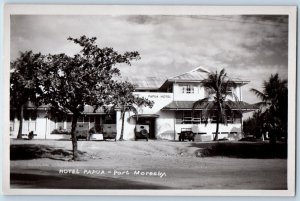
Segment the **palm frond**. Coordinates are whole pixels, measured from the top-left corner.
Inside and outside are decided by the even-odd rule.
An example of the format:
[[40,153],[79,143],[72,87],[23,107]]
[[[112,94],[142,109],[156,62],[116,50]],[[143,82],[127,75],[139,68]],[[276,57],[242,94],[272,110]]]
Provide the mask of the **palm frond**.
[[132,112],[137,115],[138,113],[138,111],[136,107],[132,105],[130,105],[126,107],[126,111],[128,112]]
[[249,90],[254,93],[256,96],[262,100],[267,100],[268,99],[266,95],[262,92],[256,89],[253,88]]
[[201,109],[202,106],[207,104],[208,102],[209,104],[209,97],[208,97],[201,99],[197,101],[193,104],[192,110],[194,110],[198,107],[200,107]]
[[217,106],[215,102],[211,101],[209,101],[205,106],[202,111],[204,117],[207,118],[214,116],[217,109]]
[[260,108],[264,107],[268,107],[269,105],[267,102],[263,101],[261,102],[255,103],[254,105]]
[[241,101],[238,97],[233,91],[231,95],[231,96],[236,102],[240,102]]

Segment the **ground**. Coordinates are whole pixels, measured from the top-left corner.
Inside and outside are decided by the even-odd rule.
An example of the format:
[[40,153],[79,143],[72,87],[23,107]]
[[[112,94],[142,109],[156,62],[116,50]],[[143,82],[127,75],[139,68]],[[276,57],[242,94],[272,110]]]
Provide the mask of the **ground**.
[[[219,156],[205,156],[203,150],[213,143],[203,143],[160,141],[123,141],[119,142],[109,141],[79,141],[78,145],[82,161],[71,161],[71,141],[39,140],[11,140],[11,188],[87,189],[287,189],[287,160],[283,157],[254,157],[250,154],[243,157],[239,155]],[[232,143],[224,142],[220,145],[230,146],[237,152],[239,147],[246,147],[248,152],[253,147],[258,150],[257,146],[253,143],[238,142]]]

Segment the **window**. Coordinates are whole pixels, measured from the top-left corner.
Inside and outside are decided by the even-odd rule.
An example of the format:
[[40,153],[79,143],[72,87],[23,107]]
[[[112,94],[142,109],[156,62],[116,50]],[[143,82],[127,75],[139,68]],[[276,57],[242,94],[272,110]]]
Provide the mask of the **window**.
[[104,119],[104,124],[116,124],[116,115],[114,114],[109,114],[105,116]]
[[183,111],[183,124],[191,124],[192,122],[192,118],[193,120],[192,116],[192,112],[190,111]]
[[202,116],[202,112],[200,111],[193,111],[195,112],[189,111],[176,111],[175,116],[176,120],[176,124],[199,124],[204,122]]
[[212,116],[211,119],[211,123],[217,123],[217,117],[216,116]]
[[193,114],[193,118],[192,123],[195,124],[200,124],[201,122],[201,111],[194,111]]
[[175,112],[176,124],[182,124],[183,120],[183,112],[181,111],[177,111]]
[[229,87],[226,92],[228,93],[226,94],[232,94],[233,92],[233,87]]
[[241,123],[241,122],[242,118],[241,120],[242,115],[240,114],[234,114],[233,123]]
[[191,94],[195,93],[194,92],[194,86],[192,85],[182,85],[182,93]]
[[[233,123],[233,119],[234,121],[233,116],[229,115],[228,115],[226,119],[228,124]],[[212,116],[211,119],[211,123],[217,123],[217,117],[216,116]],[[224,123],[223,118],[221,118],[219,123]]]
[[233,123],[234,119],[233,116],[229,115],[228,117],[227,115],[227,123]]

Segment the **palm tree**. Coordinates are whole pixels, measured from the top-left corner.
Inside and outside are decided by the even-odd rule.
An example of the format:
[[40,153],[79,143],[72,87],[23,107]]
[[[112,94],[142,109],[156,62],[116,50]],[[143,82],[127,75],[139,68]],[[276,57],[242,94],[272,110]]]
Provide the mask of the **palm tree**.
[[206,97],[197,101],[193,104],[193,111],[198,108],[203,108],[203,116],[206,120],[206,124],[208,118],[216,117],[216,134],[214,138],[214,141],[218,140],[219,124],[223,123],[227,126],[227,116],[233,114],[232,107],[239,104],[226,98],[230,96],[237,100],[238,99],[231,89],[236,87],[236,83],[230,80],[225,72],[225,69],[222,69],[219,74],[217,70],[215,73],[209,73],[207,78],[202,82],[203,87],[205,88],[208,94]]
[[121,118],[122,122],[121,127],[121,134],[119,140],[122,141],[123,139],[124,130],[124,126],[125,116],[126,112],[132,112],[136,115],[138,115],[138,111],[135,106],[131,105],[122,105],[121,108]]
[[17,139],[22,139],[23,120],[24,116],[24,111],[31,102],[36,108],[41,104],[41,100],[39,95],[41,91],[39,86],[40,82],[40,76],[37,71],[43,66],[44,56],[40,54],[41,53],[36,54],[31,51],[27,51],[25,52],[21,52],[20,57],[15,60],[15,61],[11,63],[10,82],[10,107],[16,110],[17,115],[20,121]]
[[277,74],[270,76],[268,81],[263,81],[263,90],[261,91],[252,88],[251,91],[262,101],[256,104],[262,109],[266,119],[269,128],[270,134],[270,142],[276,142],[276,133],[280,132],[285,134],[287,131],[287,105],[288,97],[287,80],[281,80]]
[[132,112],[137,115],[138,113],[137,107],[145,106],[151,108],[153,105],[153,101],[151,101],[145,98],[136,96],[133,93],[135,89],[134,85],[127,81],[123,82],[116,82],[115,85],[115,91],[112,92],[113,100],[113,105],[109,111],[113,110],[118,109],[121,111],[121,118],[122,122],[121,127],[121,134],[119,140],[121,141],[123,140],[124,126],[125,116],[126,112]]

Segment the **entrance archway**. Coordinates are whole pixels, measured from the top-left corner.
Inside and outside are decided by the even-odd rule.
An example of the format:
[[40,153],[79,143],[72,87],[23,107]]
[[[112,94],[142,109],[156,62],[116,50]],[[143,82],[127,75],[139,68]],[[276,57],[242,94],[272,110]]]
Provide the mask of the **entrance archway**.
[[136,125],[145,125],[149,126],[149,139],[156,139],[155,125],[156,119],[157,117],[158,119],[159,115],[153,114],[142,114],[138,115],[134,115],[131,117],[136,119]]

